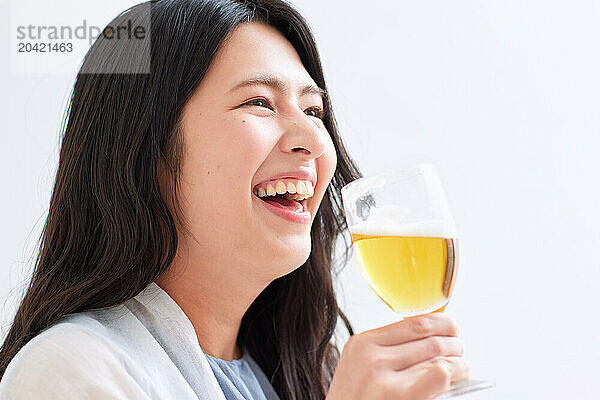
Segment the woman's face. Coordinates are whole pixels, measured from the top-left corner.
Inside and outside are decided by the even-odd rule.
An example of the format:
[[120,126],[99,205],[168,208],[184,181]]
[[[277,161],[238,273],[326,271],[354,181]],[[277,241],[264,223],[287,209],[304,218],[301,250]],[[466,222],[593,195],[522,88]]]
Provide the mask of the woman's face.
[[[240,24],[232,33],[229,40],[218,52],[204,78],[184,109],[183,122],[184,153],[181,180],[181,206],[193,238],[182,238],[187,248],[189,262],[193,265],[219,266],[218,273],[233,278],[272,280],[290,272],[305,262],[311,251],[311,225],[325,191],[333,175],[336,164],[335,148],[319,115],[324,105],[321,94],[306,87],[317,87],[303,65],[293,46],[273,27],[260,23]],[[307,180],[314,185],[314,195],[301,202],[294,201],[291,194],[287,194],[288,200],[263,200],[258,196],[275,189],[300,192]],[[248,79],[267,76],[280,79],[282,87],[259,84],[238,85]],[[312,189],[308,186],[305,190],[309,196]]]

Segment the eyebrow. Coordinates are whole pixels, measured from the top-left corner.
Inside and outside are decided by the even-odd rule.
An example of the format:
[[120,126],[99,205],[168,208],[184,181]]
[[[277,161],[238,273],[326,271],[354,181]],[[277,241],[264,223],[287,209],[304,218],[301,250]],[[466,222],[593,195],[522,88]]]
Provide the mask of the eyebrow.
[[[233,86],[228,92],[228,93],[240,88],[243,87],[259,85],[264,85],[273,88],[281,93],[285,94],[289,93],[286,85],[283,80],[276,76],[272,75],[259,75],[244,80]],[[300,96],[311,94],[315,94],[321,96],[323,99],[326,95],[326,91],[319,87],[312,84],[305,84],[300,87],[298,92]]]

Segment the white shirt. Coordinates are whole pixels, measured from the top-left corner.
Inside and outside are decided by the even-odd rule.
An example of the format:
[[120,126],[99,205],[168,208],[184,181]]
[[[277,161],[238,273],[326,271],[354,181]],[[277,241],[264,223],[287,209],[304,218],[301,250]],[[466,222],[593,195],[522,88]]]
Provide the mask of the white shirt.
[[0,400],[64,399],[128,399],[225,400],[225,397],[199,344],[193,325],[175,301],[153,281],[148,287],[135,297],[117,306],[70,314],[29,341],[10,362],[0,383]]

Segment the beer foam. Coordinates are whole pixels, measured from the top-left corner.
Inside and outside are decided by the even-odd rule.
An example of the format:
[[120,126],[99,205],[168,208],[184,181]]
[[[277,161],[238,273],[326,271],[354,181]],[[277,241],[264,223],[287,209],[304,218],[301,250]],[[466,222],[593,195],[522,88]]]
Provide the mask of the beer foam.
[[455,238],[454,230],[446,225],[442,219],[414,222],[392,223],[390,221],[370,220],[353,225],[349,229],[351,234],[358,234],[374,236],[402,236],[425,237]]

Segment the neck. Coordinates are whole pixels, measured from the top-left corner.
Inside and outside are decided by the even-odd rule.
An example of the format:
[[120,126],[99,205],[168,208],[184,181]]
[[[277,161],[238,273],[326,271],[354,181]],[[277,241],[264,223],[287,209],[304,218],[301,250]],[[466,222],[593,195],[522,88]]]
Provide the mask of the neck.
[[254,281],[246,275],[239,274],[239,269],[227,268],[221,264],[217,266],[209,265],[205,263],[194,265],[190,263],[184,267],[174,261],[167,272],[154,281],[178,304],[193,325],[201,348],[204,353],[226,360],[238,359],[242,357],[242,351],[237,344],[237,340],[242,318],[247,310],[255,299],[269,283],[268,281]]

